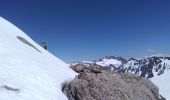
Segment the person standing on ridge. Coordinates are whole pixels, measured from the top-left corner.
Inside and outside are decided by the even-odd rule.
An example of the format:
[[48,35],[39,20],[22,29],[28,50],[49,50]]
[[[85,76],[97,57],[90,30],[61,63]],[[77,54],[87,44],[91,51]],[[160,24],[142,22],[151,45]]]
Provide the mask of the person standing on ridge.
[[48,49],[48,44],[45,42],[41,42],[42,47],[46,50]]

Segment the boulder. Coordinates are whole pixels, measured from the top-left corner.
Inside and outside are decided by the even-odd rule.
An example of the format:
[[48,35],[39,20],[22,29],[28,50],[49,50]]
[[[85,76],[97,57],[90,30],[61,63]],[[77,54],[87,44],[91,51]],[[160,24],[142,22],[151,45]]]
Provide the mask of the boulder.
[[83,72],[84,68],[84,65],[78,64],[70,67],[72,68],[72,69],[78,73]]
[[83,72],[76,76],[74,80],[67,84],[63,90],[63,91],[67,96],[69,100],[163,100],[160,98],[159,91],[159,90],[157,86],[153,84],[150,80],[131,74],[122,74],[115,72],[113,72],[102,70],[101,73],[95,74],[97,73],[93,73],[93,71],[84,70]]
[[102,68],[99,66],[93,66],[91,69],[92,72],[95,73],[101,73],[102,72]]

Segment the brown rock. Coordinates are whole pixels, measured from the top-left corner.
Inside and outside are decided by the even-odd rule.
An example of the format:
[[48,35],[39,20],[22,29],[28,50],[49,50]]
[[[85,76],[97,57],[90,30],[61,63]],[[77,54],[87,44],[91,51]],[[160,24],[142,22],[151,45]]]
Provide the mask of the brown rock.
[[99,66],[95,66],[91,68],[91,71],[94,73],[101,73],[102,71],[101,67]]
[[130,74],[122,74],[114,72],[111,72],[103,70],[102,69],[102,73],[95,74],[95,73],[88,71],[83,71],[82,73],[75,77],[76,78],[69,83],[67,85],[63,90],[64,92],[67,96],[69,100],[164,100],[159,98],[160,95],[159,94],[158,87],[151,82],[150,80],[137,76]]
[[75,65],[73,67],[75,68],[73,68],[76,72],[81,73],[79,72],[83,72],[84,68],[84,66],[80,64]]

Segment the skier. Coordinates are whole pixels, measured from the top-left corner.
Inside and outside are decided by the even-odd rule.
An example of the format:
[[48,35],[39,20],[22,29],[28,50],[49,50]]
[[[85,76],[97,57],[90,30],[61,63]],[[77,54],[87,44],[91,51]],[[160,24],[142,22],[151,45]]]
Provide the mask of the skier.
[[45,42],[41,42],[43,48],[46,50],[48,49],[48,44]]

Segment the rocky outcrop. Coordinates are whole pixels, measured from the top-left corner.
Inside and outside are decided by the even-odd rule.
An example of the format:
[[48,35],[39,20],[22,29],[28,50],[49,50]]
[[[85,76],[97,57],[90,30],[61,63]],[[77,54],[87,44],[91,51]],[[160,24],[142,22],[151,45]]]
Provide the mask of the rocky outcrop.
[[85,70],[75,77],[76,78],[69,83],[64,85],[63,91],[67,96],[69,100],[164,100],[160,98],[159,91],[158,87],[151,82],[150,80],[137,76],[130,74],[122,74],[112,71],[108,71],[102,70],[101,73],[93,73],[93,72],[86,69]]
[[72,68],[75,72],[80,73],[84,71],[84,70],[88,70],[94,73],[101,73],[102,69],[103,70],[101,66],[97,66],[89,67],[86,66],[81,64],[77,64],[77,65],[72,66],[74,65],[70,66],[71,70]]
[[78,64],[74,66],[70,66],[72,70],[73,69],[75,72],[79,73],[83,71],[84,69],[84,65],[80,64]]

